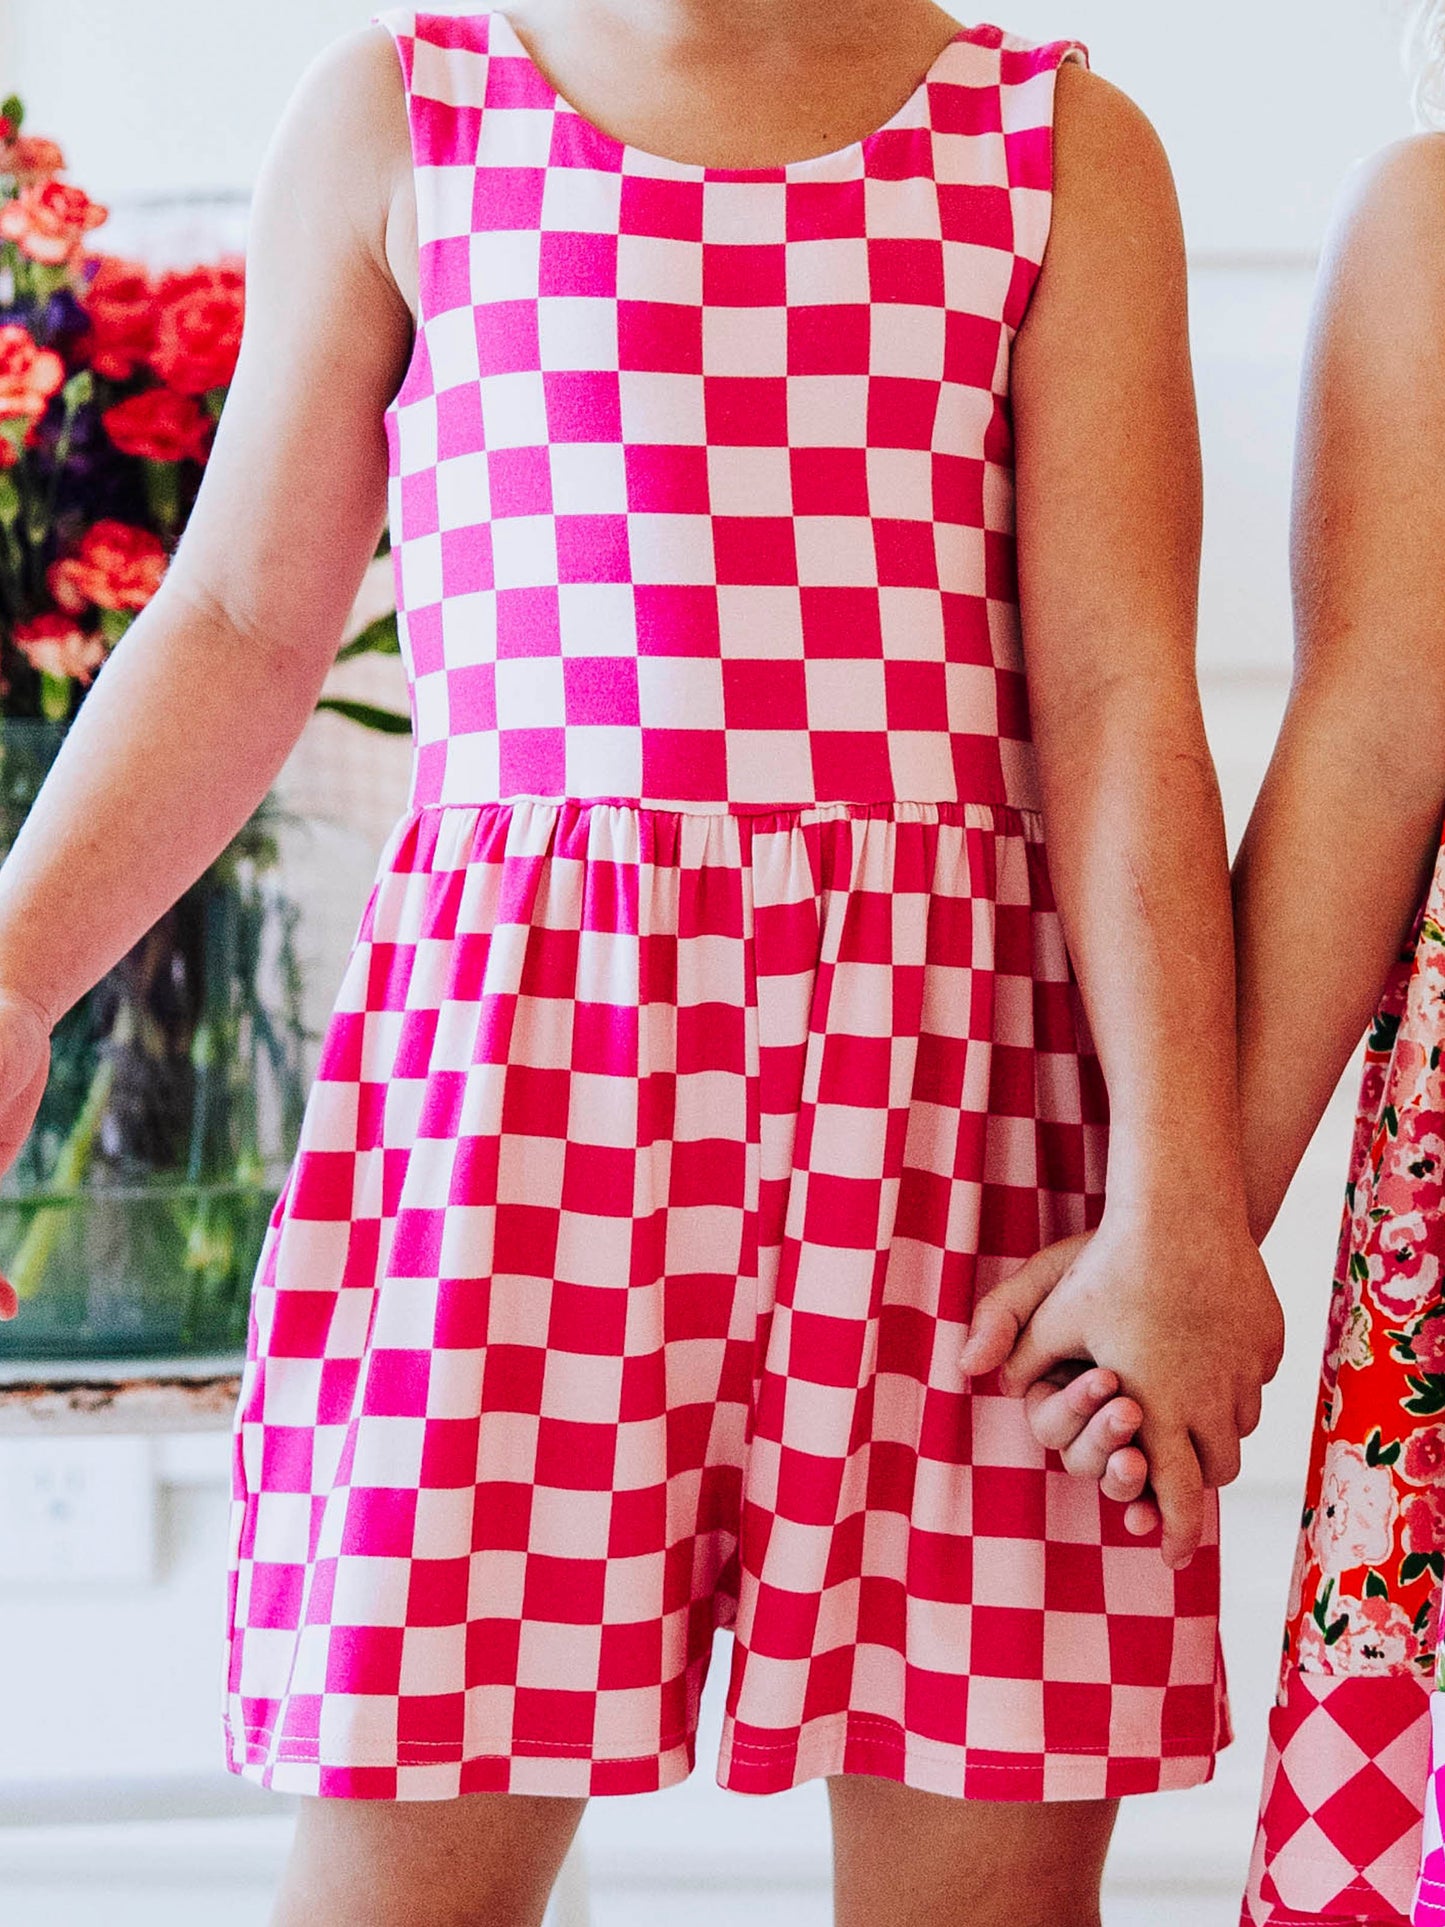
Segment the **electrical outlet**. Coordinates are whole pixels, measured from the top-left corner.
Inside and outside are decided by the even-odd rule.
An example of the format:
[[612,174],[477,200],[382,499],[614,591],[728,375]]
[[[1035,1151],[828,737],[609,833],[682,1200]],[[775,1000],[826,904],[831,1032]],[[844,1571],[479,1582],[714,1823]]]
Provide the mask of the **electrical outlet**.
[[0,1586],[35,1584],[147,1583],[155,1576],[155,1478],[150,1439],[112,1435],[90,1438],[0,1439]]

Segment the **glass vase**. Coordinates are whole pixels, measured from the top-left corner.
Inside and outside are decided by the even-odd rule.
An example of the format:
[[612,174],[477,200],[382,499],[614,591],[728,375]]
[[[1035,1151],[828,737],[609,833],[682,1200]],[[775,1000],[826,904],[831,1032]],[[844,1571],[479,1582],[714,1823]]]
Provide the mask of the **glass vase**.
[[[21,1294],[20,1316],[0,1329],[0,1360],[177,1357],[236,1353],[245,1343],[250,1286],[266,1225],[296,1143],[307,1083],[307,1027],[297,935],[300,910],[287,888],[280,850],[290,817],[270,796],[224,852],[100,982],[60,1019],[53,1036],[51,1072],[35,1125],[17,1161],[0,1182],[0,1268]],[[65,736],[66,724],[0,718],[0,856],[8,851]]]

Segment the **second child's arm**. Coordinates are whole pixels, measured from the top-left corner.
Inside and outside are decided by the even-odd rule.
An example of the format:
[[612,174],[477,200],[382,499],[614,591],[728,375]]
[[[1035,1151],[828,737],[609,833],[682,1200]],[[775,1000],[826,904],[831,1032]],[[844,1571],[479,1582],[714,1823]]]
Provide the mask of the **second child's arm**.
[[1257,1236],[1266,1234],[1337,1081],[1357,1045],[1419,905],[1438,843],[1445,792],[1445,138],[1426,136],[1390,150],[1358,175],[1329,247],[1317,302],[1301,417],[1293,555],[1297,626],[1296,673],[1283,729],[1237,863],[1240,1066],[1251,1217]]
[[[398,65],[385,31],[373,28],[336,45],[303,80],[269,153],[255,199],[248,240],[246,321],[239,363],[194,513],[165,581],[100,672],[0,876],[0,1005],[50,1027],[206,869],[260,802],[311,713],[384,521],[387,466],[382,413],[401,380],[411,339],[411,316],[385,261],[388,220],[398,195],[411,192],[404,100]],[[12,1161],[30,1121],[7,1082],[0,1126],[0,1167]]]
[[1086,1357],[1113,1374],[1144,1411],[1140,1435],[1165,1523],[1164,1558],[1181,1565],[1199,1543],[1203,1487],[1227,1482],[1238,1470],[1240,1437],[1257,1423],[1261,1386],[1279,1366],[1283,1320],[1249,1231],[1240,1161],[1231,923],[1223,816],[1199,706],[1194,655],[1201,507],[1198,441],[1188,345],[1183,243],[1169,169],[1152,130],[1129,101],[1092,76],[1066,68],[1059,79],[1055,224],[1043,273],[1015,348],[1014,391],[1018,452],[1020,578],[1026,655],[1055,890],[1108,1086],[1112,1118],[1106,1213],[1098,1234],[1046,1251],[982,1307],[964,1364],[975,1371],[997,1365],[1032,1312],[1004,1373],[1005,1388],[1021,1391],[1063,1360]]

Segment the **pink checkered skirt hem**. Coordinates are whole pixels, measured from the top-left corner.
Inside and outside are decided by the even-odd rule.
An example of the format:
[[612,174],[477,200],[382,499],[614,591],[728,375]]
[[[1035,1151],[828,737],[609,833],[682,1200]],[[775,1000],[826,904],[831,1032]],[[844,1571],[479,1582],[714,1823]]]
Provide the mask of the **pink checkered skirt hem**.
[[1178,1575],[1123,1529],[1122,1513],[1036,1448],[1017,1404],[961,1376],[957,1358],[976,1297],[1042,1244],[1097,1222],[1105,1167],[1106,1110],[1032,814],[976,804],[830,804],[745,814],[526,799],[412,808],[384,850],[321,1051],[296,1154],[260,1260],[235,1440],[227,1726],[232,1769],[286,1792],[428,1799],[486,1790],[578,1795],[658,1788],[692,1768],[700,1694],[718,1628],[733,1631],[720,1781],[758,1793],[839,1771],[877,1774],[940,1793],[996,1799],[1083,1799],[1203,1781],[1229,1732],[1217,1640],[1217,1537]]

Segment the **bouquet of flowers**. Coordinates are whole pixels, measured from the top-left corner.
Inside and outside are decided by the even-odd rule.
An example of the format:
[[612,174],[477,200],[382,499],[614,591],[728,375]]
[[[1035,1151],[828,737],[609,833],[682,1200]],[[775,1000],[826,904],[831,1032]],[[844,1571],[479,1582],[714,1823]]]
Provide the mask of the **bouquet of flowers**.
[[[66,179],[62,151],[49,139],[25,134],[22,103],[13,96],[0,104],[0,697],[4,715],[69,720],[99,665],[158,588],[196,495],[239,352],[244,309],[244,269],[238,257],[152,275],[141,264],[89,251],[89,240],[108,212]],[[341,655],[397,648],[394,617],[384,617],[348,642]],[[377,729],[406,729],[406,717],[323,698],[323,703]]]
[[[0,1336],[0,1350],[171,1350],[234,1345],[244,1334],[246,1285],[303,1102],[301,988],[294,936],[299,910],[275,884],[282,811],[270,798],[203,877],[55,1030],[50,1081],[35,1128],[0,1197],[0,1265],[25,1297],[44,1285],[43,1314]],[[0,855],[9,848],[72,719],[115,645],[158,589],[195,499],[237,360],[244,312],[244,271],[240,257],[156,272],[137,262],[94,252],[90,241],[108,212],[67,179],[60,147],[26,131],[21,101],[0,101]],[[397,650],[395,615],[384,615],[352,636],[339,655]],[[405,715],[328,696],[320,703],[374,729],[406,731]],[[168,1294],[158,1312],[140,1301],[159,1290]]]

